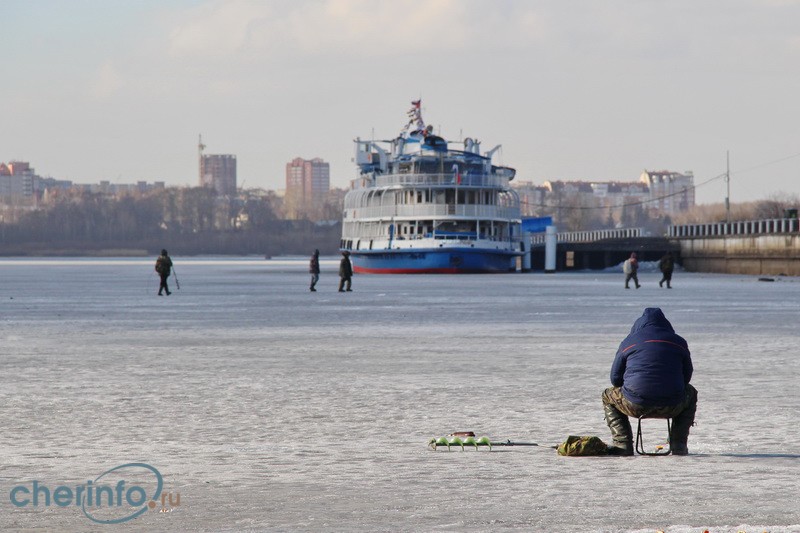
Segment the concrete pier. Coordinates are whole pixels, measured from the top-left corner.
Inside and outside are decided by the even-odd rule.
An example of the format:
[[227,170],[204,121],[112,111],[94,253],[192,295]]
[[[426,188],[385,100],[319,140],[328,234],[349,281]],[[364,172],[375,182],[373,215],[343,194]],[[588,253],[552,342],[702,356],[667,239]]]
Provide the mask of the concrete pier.
[[689,271],[739,274],[800,276],[800,234],[792,235],[773,235],[729,236],[698,238],[684,238],[678,239],[683,267]]
[[[579,269],[601,269],[616,265],[628,257],[630,252],[637,251],[640,261],[656,261],[667,251],[672,252],[678,262],[688,271],[735,274],[800,276],[800,222],[793,218],[671,226],[666,237],[643,237],[637,228],[591,232],[559,233],[556,255],[556,271]],[[544,234],[531,237],[532,266],[534,270],[547,270],[544,260]]]
[[771,219],[671,226],[668,236],[679,244],[682,264],[688,271],[739,274],[800,276],[800,222],[797,218]]

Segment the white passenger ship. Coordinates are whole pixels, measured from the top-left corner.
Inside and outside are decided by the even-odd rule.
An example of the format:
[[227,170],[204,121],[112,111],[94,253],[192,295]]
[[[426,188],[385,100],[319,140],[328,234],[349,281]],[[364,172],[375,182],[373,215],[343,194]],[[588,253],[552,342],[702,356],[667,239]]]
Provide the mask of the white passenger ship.
[[455,143],[433,134],[433,127],[425,125],[421,113],[421,101],[414,101],[408,114],[410,119],[400,136],[390,141],[373,141],[355,140],[358,175],[345,198],[341,250],[350,252],[355,273],[473,273],[514,271],[517,257],[521,255],[521,221],[518,195],[509,185],[516,172],[512,168],[493,165],[491,160],[499,145],[481,155],[479,141],[468,138]]

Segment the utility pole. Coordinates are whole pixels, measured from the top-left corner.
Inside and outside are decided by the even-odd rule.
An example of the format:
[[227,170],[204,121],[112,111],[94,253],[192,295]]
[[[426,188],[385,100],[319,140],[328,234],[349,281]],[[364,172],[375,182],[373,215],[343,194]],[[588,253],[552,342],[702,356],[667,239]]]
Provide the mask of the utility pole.
[[199,134],[198,143],[199,168],[199,176],[200,180],[199,185],[204,187],[204,174],[203,155],[203,151],[206,147],[202,141],[202,134]]
[[726,151],[726,180],[725,178],[727,188],[726,193],[725,205],[726,209],[726,221],[728,224],[731,222],[730,211],[730,170],[729,151]]

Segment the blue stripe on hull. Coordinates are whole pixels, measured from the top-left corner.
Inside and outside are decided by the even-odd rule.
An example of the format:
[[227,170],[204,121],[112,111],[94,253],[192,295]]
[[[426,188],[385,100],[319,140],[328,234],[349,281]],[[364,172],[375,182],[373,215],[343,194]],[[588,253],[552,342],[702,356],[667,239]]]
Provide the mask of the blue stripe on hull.
[[512,260],[521,254],[515,252],[487,250],[478,250],[470,248],[450,248],[445,250],[428,249],[424,250],[362,251],[351,251],[351,255],[354,271],[358,273],[494,273],[513,271]]

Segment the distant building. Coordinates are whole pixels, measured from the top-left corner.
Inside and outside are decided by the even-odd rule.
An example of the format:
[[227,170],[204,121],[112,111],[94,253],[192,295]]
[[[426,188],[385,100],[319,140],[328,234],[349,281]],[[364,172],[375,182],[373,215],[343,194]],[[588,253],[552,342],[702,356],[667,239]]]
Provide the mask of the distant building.
[[97,184],[91,184],[75,186],[89,192],[98,193],[113,196],[136,193],[143,194],[158,189],[165,189],[165,182],[161,181],[150,183],[143,181],[128,184],[112,183],[106,180],[102,180]]
[[519,181],[515,181],[513,186],[519,196],[521,216],[526,217],[531,217],[540,216],[543,212],[545,205],[545,197],[548,191],[545,187],[535,185],[531,182]]
[[0,163],[0,175],[33,175],[33,168],[31,167],[29,162],[17,161],[12,161],[7,164]]
[[534,216],[555,215],[558,220],[565,210],[579,208],[584,210],[591,209],[638,207],[653,214],[669,215],[689,210],[695,205],[693,174],[690,170],[682,174],[669,171],[650,171],[644,170],[638,182],[618,181],[545,181],[542,186],[534,186],[530,181],[513,184],[520,197],[522,216]]
[[35,193],[40,190],[40,178],[35,174],[34,170],[28,162],[16,161],[12,161],[8,163],[0,163],[0,197],[7,199],[22,199],[34,197]]
[[307,160],[298,157],[286,164],[286,180],[285,205],[286,213],[288,219],[312,218],[319,218],[330,188],[330,165],[319,158]]
[[235,196],[237,193],[237,175],[236,156],[231,154],[213,155],[204,155],[203,151],[205,147],[201,137],[198,145],[199,153],[199,168],[200,186],[214,188],[219,195]]
[[658,171],[650,171],[644,170],[640,177],[640,182],[647,184],[649,191],[649,208],[656,210],[663,214],[672,214],[689,210],[695,206],[695,196],[693,172],[687,171],[683,174],[666,170]]
[[649,197],[649,193],[647,185],[637,182],[610,181],[608,182],[591,182],[590,185],[594,196],[602,207],[614,208],[634,204],[639,204],[644,206]]
[[12,161],[7,164],[0,162],[0,196],[13,198],[32,197],[34,188],[34,179],[35,175],[28,162]]

